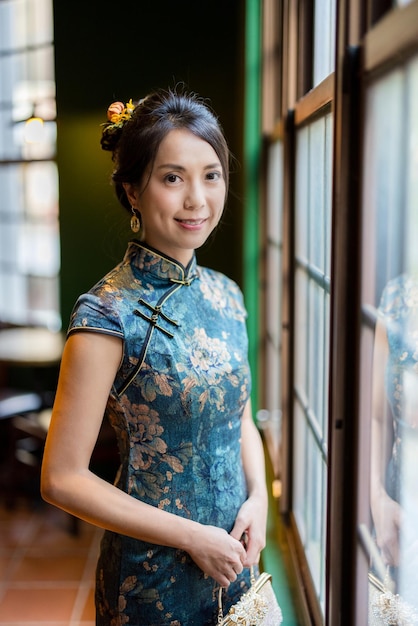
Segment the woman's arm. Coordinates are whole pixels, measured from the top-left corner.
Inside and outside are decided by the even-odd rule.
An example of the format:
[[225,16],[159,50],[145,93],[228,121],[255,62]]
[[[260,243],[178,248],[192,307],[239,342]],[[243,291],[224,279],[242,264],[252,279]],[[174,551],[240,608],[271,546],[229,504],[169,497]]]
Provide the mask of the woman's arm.
[[397,565],[399,557],[399,532],[401,520],[401,510],[399,504],[388,496],[385,486],[385,475],[391,452],[393,441],[393,429],[391,413],[388,405],[384,382],[389,350],[386,328],[382,321],[378,320],[375,331],[373,359],[373,375],[371,437],[371,473],[370,488],[371,508],[376,534],[376,539],[384,560],[386,564]]
[[114,337],[96,333],[80,332],[70,336],[64,350],[55,403],[45,449],[41,481],[42,496],[49,502],[97,526],[152,543],[186,550],[200,568],[223,586],[227,586],[242,569],[245,551],[241,544],[222,529],[203,525],[159,509],[138,500],[98,477],[89,470],[90,459],[99,431],[110,391],[122,357],[122,341]]
[[250,401],[248,401],[242,419],[241,433],[242,461],[248,489],[248,498],[239,511],[231,535],[239,540],[245,532],[247,539],[247,556],[243,566],[249,566],[259,561],[261,551],[265,547],[268,501],[265,473],[265,463],[264,452],[261,437],[253,420]]

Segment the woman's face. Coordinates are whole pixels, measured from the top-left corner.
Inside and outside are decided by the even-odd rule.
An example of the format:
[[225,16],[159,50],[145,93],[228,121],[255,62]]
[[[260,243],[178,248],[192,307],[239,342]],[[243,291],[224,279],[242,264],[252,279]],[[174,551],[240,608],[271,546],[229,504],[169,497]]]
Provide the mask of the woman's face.
[[212,146],[189,131],[183,129],[170,131],[161,143],[145,188],[142,193],[138,188],[128,184],[124,184],[130,203],[140,211],[144,242],[185,265],[189,262],[195,249],[203,245],[220,220],[224,207],[226,190],[225,181],[220,161]]

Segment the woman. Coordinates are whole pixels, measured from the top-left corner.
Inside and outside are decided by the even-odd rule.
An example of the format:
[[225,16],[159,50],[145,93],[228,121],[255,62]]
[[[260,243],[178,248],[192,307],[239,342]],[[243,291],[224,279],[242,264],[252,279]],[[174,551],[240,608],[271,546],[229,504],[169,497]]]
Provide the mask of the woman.
[[[216,589],[225,586],[225,611],[249,586],[249,566],[257,563],[265,542],[267,503],[262,445],[251,416],[245,313],[239,289],[228,277],[197,265],[194,251],[204,244],[221,219],[228,188],[229,151],[216,117],[197,96],[157,91],[135,105],[115,103],[108,110],[108,123],[103,126],[102,147],[113,152],[115,191],[122,205],[132,214],[131,225],[140,238],[130,242],[123,261],[86,294],[80,297],[72,313],[43,465],[42,494],[47,501],[105,529],[97,570],[96,593],[97,625],[129,624],[145,626],[202,626],[216,623]],[[114,486],[90,472],[89,463],[104,413],[117,435],[121,464]]]
[[[390,280],[384,288],[379,308],[374,340],[371,451],[371,508],[377,544],[380,550],[383,563],[387,566],[396,585],[396,592],[416,610],[418,606],[416,581],[418,570],[418,498],[416,484],[418,444],[418,275],[404,273]],[[418,616],[415,612],[415,621],[410,617],[410,623],[417,623]]]

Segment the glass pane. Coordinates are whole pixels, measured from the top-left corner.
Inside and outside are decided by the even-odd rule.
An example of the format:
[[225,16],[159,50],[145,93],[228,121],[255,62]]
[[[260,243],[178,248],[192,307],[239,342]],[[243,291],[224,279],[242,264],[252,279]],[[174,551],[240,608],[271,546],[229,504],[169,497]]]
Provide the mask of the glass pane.
[[325,117],[325,147],[324,160],[325,164],[324,171],[324,256],[325,262],[324,266],[325,272],[325,276],[329,278],[331,273],[331,218],[332,172],[332,154],[333,130],[332,117],[330,114]]
[[27,14],[29,30],[29,42],[34,45],[38,45],[48,43],[52,43],[53,37],[53,22],[52,3],[48,0],[28,0]]
[[405,232],[406,246],[404,246],[405,254],[405,263],[407,271],[418,275],[418,247],[417,243],[418,223],[418,117],[415,113],[413,108],[417,106],[418,100],[418,58],[408,66],[407,81],[406,107],[409,112],[410,117],[407,138],[405,166],[406,166],[406,189],[405,198],[406,218],[405,222],[406,228]]
[[17,266],[22,274],[37,276],[53,276],[57,274],[59,269],[59,250],[58,241],[57,224],[35,223],[27,222],[19,228],[19,234],[18,247],[15,251],[17,258]]
[[[1,101],[7,103],[10,99],[10,95],[14,91],[12,90],[13,80],[13,63],[8,56],[3,56],[5,57],[0,57],[0,85]],[[0,5],[1,8],[1,2]]]
[[336,30],[336,0],[316,0],[314,4],[314,37],[313,82],[315,87],[330,74],[334,71],[335,40]]
[[50,162],[33,163],[27,165],[25,169],[25,194],[26,214],[32,218],[40,218],[42,217],[56,219],[58,210],[58,175],[56,163]]
[[317,444],[312,432],[306,425],[306,416],[301,404],[296,403],[294,414],[294,447],[293,454],[298,460],[298,466],[302,469],[295,478],[293,486],[293,510],[299,534],[305,553],[323,611],[324,609],[325,596],[324,592],[325,576],[325,546],[326,526],[323,522],[326,518],[326,495],[327,491],[326,478],[327,474],[326,465],[322,457],[317,455]]
[[316,452],[317,446],[311,431],[307,429],[307,442],[306,440],[307,465],[309,469],[307,477],[307,535],[306,539],[305,550],[312,575],[313,575],[315,587],[320,592],[323,585],[321,578],[323,572],[325,560],[323,557],[324,553],[324,546],[322,545],[323,531],[323,495],[327,490],[323,491],[324,481],[323,473],[325,468],[322,458]]
[[306,442],[307,434],[306,423],[303,409],[299,402],[294,405],[294,432],[294,449],[293,451],[294,457],[298,459],[298,467],[300,471],[296,472],[294,477],[292,494],[293,498],[293,511],[299,534],[302,544],[305,545],[307,538],[307,510],[306,487],[306,482],[307,466],[306,468],[307,452]]
[[16,273],[11,272],[9,273],[3,274],[2,289],[0,296],[0,304],[1,316],[3,320],[9,320],[11,315],[13,320],[17,323],[20,324],[26,323],[27,297],[27,284],[26,277],[20,275]]
[[12,25],[12,18],[13,14],[11,2],[0,2],[0,53],[8,50],[12,45],[12,36],[13,32]]
[[[295,244],[297,257],[308,259],[309,254],[308,249],[308,232],[309,224],[308,201],[309,197],[308,192],[308,178],[302,175],[297,176],[296,195],[296,203],[298,214],[298,218],[296,221],[296,240]],[[309,145],[309,130],[307,126],[297,133],[296,171],[302,173],[307,173],[308,169]]]
[[295,276],[295,326],[297,330],[295,334],[295,385],[299,388],[307,395],[307,360],[306,356],[308,341],[307,314],[308,310],[308,294],[309,284],[305,271],[298,269]]
[[325,594],[326,475],[327,451],[328,396],[329,314],[329,286],[331,235],[330,221],[332,164],[331,115],[328,114],[300,130],[297,137],[296,180],[296,213],[295,220],[296,242],[295,307],[295,398],[294,409],[295,413],[294,456],[299,461],[293,469],[297,512],[296,519],[299,532],[303,541],[310,570],[320,604],[324,610]]
[[[417,167],[418,161],[418,56],[406,65],[381,78],[369,88],[366,103],[365,163],[363,204],[364,208],[362,297],[363,321],[360,384],[361,437],[369,443],[368,466],[363,463],[363,469],[370,477],[370,493],[362,480],[363,491],[360,495],[360,527],[367,540],[363,542],[362,552],[369,561],[371,574],[385,584],[399,611],[396,623],[416,624],[418,619],[417,579],[418,573],[418,494],[416,483],[418,464],[418,260],[417,253],[418,199]],[[385,624],[385,615],[379,601],[379,594],[376,590],[369,598],[372,609]]]
[[323,392],[323,410],[321,428],[322,426],[324,444],[326,451],[328,446],[328,405],[329,407],[328,398],[329,363],[328,355],[330,354],[330,296],[328,292],[323,293],[324,301],[324,312],[323,325],[324,347],[324,360],[323,364],[324,370],[322,394]]
[[57,168],[54,162],[56,147],[56,121],[52,0],[8,0],[0,3],[0,274],[1,288],[0,317],[3,321],[22,324],[27,323],[45,324],[56,329],[59,317],[58,276],[60,259],[58,217],[58,185]]
[[25,160],[50,159],[55,156],[56,134],[56,122],[43,122],[35,133],[31,132],[30,123],[16,124],[14,128],[15,132],[15,140],[17,145],[21,146],[21,155]]
[[309,152],[309,183],[310,217],[311,221],[310,232],[310,261],[319,268],[324,269],[324,256],[325,244],[324,240],[325,212],[325,206],[324,195],[325,191],[324,182],[325,156],[325,119],[322,118],[312,124],[310,128],[310,136],[311,148]]
[[1,240],[0,257],[0,262],[4,269],[13,267],[15,264],[16,251],[18,246],[19,231],[19,227],[18,223],[12,223],[5,222],[1,224],[0,233]]
[[54,73],[54,56],[52,47],[32,50],[28,55],[27,61],[32,82],[38,86],[37,92],[38,90],[37,98],[44,97],[44,84],[48,85],[49,89],[53,89],[53,94],[55,90],[53,81]]
[[59,309],[59,286],[57,277],[46,278],[30,277],[28,280],[28,308],[30,312],[29,322],[33,324],[45,325],[53,331],[59,331],[61,328],[61,320],[58,313]]
[[27,0],[13,0],[12,5],[12,22],[11,27],[13,35],[13,48],[24,48],[28,44],[27,25]]
[[326,359],[324,350],[325,346],[324,329],[325,331],[324,322],[325,317],[324,304],[324,290],[313,281],[310,281],[310,302],[309,311],[310,315],[309,324],[309,369],[310,375],[308,397],[309,395],[311,407],[315,416],[322,422],[323,412],[323,391],[324,383],[323,379],[325,362]]
[[282,221],[283,187],[283,146],[281,141],[277,141],[269,149],[267,189],[267,234],[269,240],[277,244],[281,242]]
[[[263,429],[268,429],[270,449],[275,475],[278,478],[280,471],[280,459],[281,421],[280,417],[281,397],[281,334],[282,330],[281,317],[281,297],[282,255],[283,183],[282,179],[283,165],[283,146],[281,141],[277,141],[270,146],[268,158],[267,199],[266,229],[267,233],[266,268],[266,335],[265,380],[264,385],[266,410],[259,412],[258,417],[264,417]],[[274,451],[270,448],[274,444]]]

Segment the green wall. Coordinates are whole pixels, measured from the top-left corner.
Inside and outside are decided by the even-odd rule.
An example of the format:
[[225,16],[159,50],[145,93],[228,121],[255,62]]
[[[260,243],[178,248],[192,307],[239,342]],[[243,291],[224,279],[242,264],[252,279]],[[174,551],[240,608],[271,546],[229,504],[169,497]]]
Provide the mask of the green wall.
[[259,190],[261,147],[261,23],[262,16],[261,0],[246,0],[245,41],[245,63],[244,118],[243,165],[245,171],[244,188],[245,207],[244,212],[243,237],[243,284],[244,296],[248,313],[249,357],[253,383],[252,388],[252,402],[254,413],[259,407],[259,392],[258,361],[260,352],[259,319],[259,297],[260,293],[259,278],[260,247],[259,234],[259,209],[260,197]]
[[[100,124],[105,121],[107,106],[114,100],[137,99],[156,87],[171,87],[183,81],[189,89],[207,97],[218,114],[233,153],[242,165],[243,123],[243,52],[245,3],[238,0],[214,0],[210,2],[192,0],[125,3],[91,0],[87,2],[54,2],[58,130],[58,161],[60,181],[60,213],[62,264],[61,273],[61,295],[63,327],[67,327],[69,314],[77,296],[91,286],[120,260],[130,236],[128,214],[118,205],[109,182],[111,169],[110,154],[100,150]],[[243,192],[242,171],[239,167],[231,178],[231,192],[223,224],[213,240],[198,253],[199,262],[221,270],[242,284]]]

